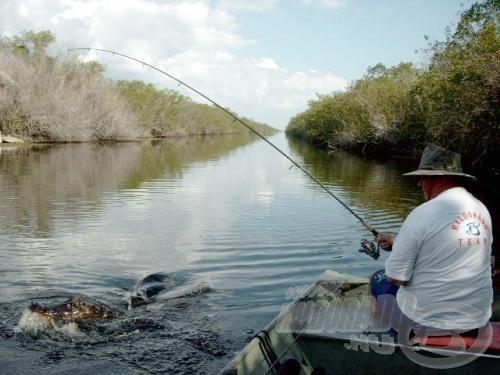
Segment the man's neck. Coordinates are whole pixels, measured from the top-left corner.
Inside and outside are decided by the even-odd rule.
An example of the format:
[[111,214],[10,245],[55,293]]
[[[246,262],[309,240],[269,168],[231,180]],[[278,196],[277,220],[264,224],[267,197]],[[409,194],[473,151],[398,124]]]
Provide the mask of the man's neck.
[[444,178],[439,178],[434,181],[432,185],[431,196],[430,194],[430,199],[432,199],[436,197],[443,192],[449,189],[454,188],[459,186],[451,179],[443,177]]

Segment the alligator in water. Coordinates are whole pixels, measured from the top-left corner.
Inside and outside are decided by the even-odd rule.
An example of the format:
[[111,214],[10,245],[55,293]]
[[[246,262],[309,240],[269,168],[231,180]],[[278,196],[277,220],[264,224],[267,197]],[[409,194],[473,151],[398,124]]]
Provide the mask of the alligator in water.
[[48,306],[41,305],[37,303],[32,303],[29,308],[31,312],[49,319],[66,324],[67,323],[90,320],[106,320],[115,318],[123,314],[121,310],[110,307],[101,302],[81,296],[75,296],[70,298],[62,303],[56,305]]
[[[37,303],[32,303],[29,309],[32,313],[50,320],[54,322],[64,324],[74,322],[82,322],[94,320],[107,320],[117,318],[125,313],[120,309],[108,306],[102,302],[82,296],[74,296],[61,303],[49,305],[41,305]],[[205,285],[199,283],[195,284],[189,283],[179,288],[174,289],[179,283],[179,278],[165,273],[154,273],[140,280],[130,294],[129,308],[137,307],[152,302],[161,292],[167,292],[161,295],[166,299],[197,294],[208,289]]]

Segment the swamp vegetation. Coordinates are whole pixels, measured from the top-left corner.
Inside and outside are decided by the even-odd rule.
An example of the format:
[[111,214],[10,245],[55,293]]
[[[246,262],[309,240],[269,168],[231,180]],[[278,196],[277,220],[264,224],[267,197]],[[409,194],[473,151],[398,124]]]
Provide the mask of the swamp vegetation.
[[[52,57],[47,52],[48,47],[56,40],[50,31],[34,32],[30,31],[17,36],[0,38],[0,133],[14,134],[33,141],[52,142],[75,142],[117,140],[132,140],[144,137],[155,137],[239,133],[250,132],[243,127],[233,123],[233,119],[215,106],[195,102],[173,90],[161,89],[141,81],[115,81],[105,78],[105,67],[94,61],[87,62],[67,56],[61,57]],[[269,126],[244,118],[247,123],[264,134],[271,134],[276,131]]]
[[445,41],[432,43],[425,52],[429,54],[429,61],[426,67],[418,68],[410,63],[401,63],[393,68],[380,64],[370,67],[362,78],[353,82],[346,91],[321,96],[309,102],[308,109],[291,119],[286,131],[288,135],[325,147],[346,149],[369,154],[398,155],[418,155],[425,144],[432,143],[461,152],[466,166],[473,168],[473,172],[498,178],[499,171],[496,152],[500,146],[499,120],[500,30],[500,0],[487,0],[475,4],[463,12],[454,32],[449,31]]

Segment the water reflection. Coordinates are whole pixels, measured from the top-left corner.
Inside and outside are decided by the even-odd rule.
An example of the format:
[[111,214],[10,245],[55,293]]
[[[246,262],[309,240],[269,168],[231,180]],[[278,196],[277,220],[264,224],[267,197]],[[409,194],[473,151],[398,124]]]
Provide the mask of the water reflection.
[[348,191],[351,199],[355,204],[369,207],[373,209],[379,209],[398,214],[403,219],[415,205],[423,201],[421,190],[416,185],[416,180],[409,178],[401,178],[402,173],[409,171],[415,161],[406,159],[380,161],[367,159],[341,151],[335,151],[327,152],[316,148],[306,143],[289,140],[289,146],[293,152],[301,156],[309,171],[320,181],[333,189],[340,187],[343,191]]
[[[359,222],[333,199],[304,176],[267,144],[252,137],[229,137],[182,138],[159,142],[42,146],[27,148],[0,148],[0,329],[0,333],[9,332],[19,319],[9,311],[21,312],[30,298],[39,299],[45,296],[82,294],[115,305],[124,302],[124,288],[132,289],[138,279],[150,273],[186,271],[207,283],[211,291],[202,297],[206,305],[197,305],[201,312],[214,318],[217,333],[227,341],[234,340],[228,352],[240,349],[248,333],[264,327],[279,311],[289,287],[309,284],[327,268],[363,276],[383,266],[384,254],[377,262],[358,252],[360,237],[372,237]],[[399,164],[368,161],[343,153],[330,153],[287,141],[283,134],[277,134],[270,140],[293,157],[378,230],[397,230],[404,215],[421,199],[419,189],[399,175],[407,168]],[[170,347],[170,330],[165,327],[165,338],[152,338],[149,346],[140,341],[129,343],[131,348],[142,353],[144,348]],[[102,358],[124,360],[121,348],[112,343],[94,349]],[[138,365],[147,371],[152,367],[146,356]],[[195,354],[197,364],[206,358]],[[176,354],[174,349],[170,363],[175,363]],[[85,361],[77,355],[74,362]],[[12,337],[5,347],[18,338]]]
[[145,182],[160,178],[167,179],[181,179],[184,171],[196,162],[216,160],[241,147],[255,141],[255,136],[239,136],[178,138],[167,140],[138,143],[45,145],[29,147],[0,147],[0,190],[2,197],[0,201],[0,233],[20,233],[43,238],[49,236],[54,230],[54,220],[60,211],[71,212],[74,217],[91,216],[102,208],[102,197],[107,193],[122,189],[137,189]]

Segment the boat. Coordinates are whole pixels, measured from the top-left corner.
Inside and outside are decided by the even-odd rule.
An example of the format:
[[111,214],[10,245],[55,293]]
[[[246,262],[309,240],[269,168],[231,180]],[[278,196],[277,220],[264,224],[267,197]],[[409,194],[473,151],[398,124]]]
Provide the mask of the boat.
[[394,372],[401,373],[441,373],[445,370],[449,373],[498,373],[500,366],[500,323],[492,323],[475,337],[452,336],[436,337],[415,337],[407,341],[399,340],[382,321],[375,310],[369,291],[368,279],[335,271],[329,270],[322,274],[316,282],[307,288],[291,288],[286,295],[294,300],[282,308],[277,317],[264,329],[254,336],[244,349],[221,370],[220,374],[227,375],[256,374],[313,374]]

